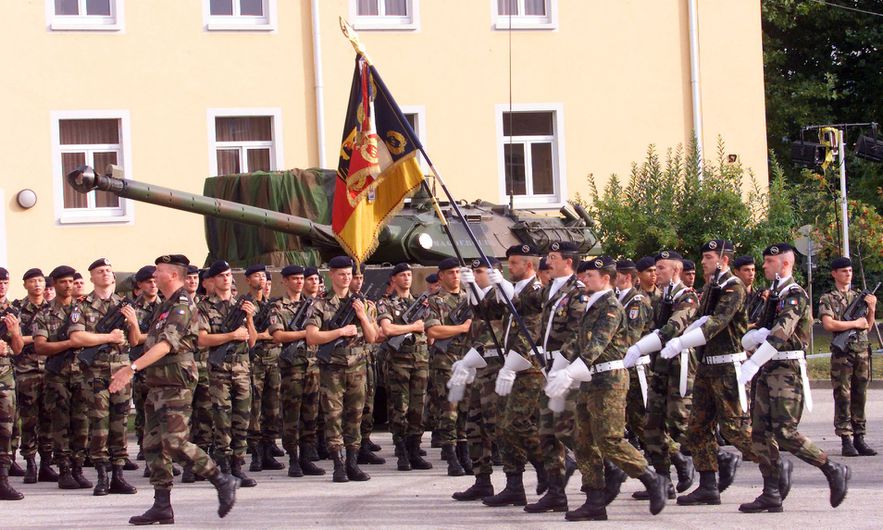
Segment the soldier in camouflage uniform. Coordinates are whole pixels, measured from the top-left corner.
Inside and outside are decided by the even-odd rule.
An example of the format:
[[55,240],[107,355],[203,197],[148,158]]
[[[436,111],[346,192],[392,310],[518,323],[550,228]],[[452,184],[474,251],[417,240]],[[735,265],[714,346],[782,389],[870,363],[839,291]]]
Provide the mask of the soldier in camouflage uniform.
[[[366,393],[360,429],[362,439],[358,459],[358,464],[366,464],[379,465],[385,463],[385,459],[373,453],[382,450],[380,446],[374,443],[370,438],[374,428],[374,403],[376,395],[378,374],[377,352],[379,344],[369,342],[366,346]],[[364,280],[365,264],[353,268],[353,275],[349,288],[351,293],[362,294]],[[374,301],[365,299],[371,313],[377,314],[377,307]]]
[[666,503],[666,478],[653,472],[639,452],[623,438],[625,426],[625,401],[628,390],[628,376],[622,361],[627,345],[627,329],[623,309],[612,289],[612,278],[616,276],[615,261],[606,255],[589,260],[584,267],[586,274],[586,286],[591,295],[580,294],[585,310],[577,332],[577,347],[569,353],[575,353],[566,369],[553,372],[545,392],[550,398],[561,399],[575,383],[580,384],[577,402],[577,427],[575,449],[587,500],[580,508],[567,512],[565,518],[572,521],[591,520],[607,520],[604,458],[643,483],[649,494],[651,514],[655,515],[662,511]]
[[865,407],[871,368],[868,344],[868,329],[875,321],[876,297],[872,294],[864,295],[864,302],[868,308],[867,316],[848,321],[844,320],[845,311],[862,293],[851,287],[853,273],[851,259],[842,257],[832,260],[831,272],[835,285],[835,289],[823,295],[819,303],[819,316],[825,330],[837,334],[855,330],[855,335],[847,344],[845,351],[832,344],[832,350],[830,374],[834,399],[834,420],[835,434],[842,439],[842,456],[873,456],[878,453],[865,443],[866,425]]
[[[209,454],[214,434],[212,406],[209,377],[208,358],[209,349],[196,346],[193,352],[198,374],[198,379],[192,394],[193,399],[190,423],[190,436],[189,441]],[[189,294],[199,306],[199,302],[203,299],[214,294],[214,280],[203,278],[200,282],[200,274],[204,275],[207,269],[201,270],[190,264],[184,286]],[[191,483],[205,479],[194,474],[192,468],[185,467],[182,476],[182,482]],[[193,290],[194,282],[198,287],[201,283],[203,294],[196,295],[197,290]]]
[[[333,482],[367,481],[371,478],[358,467],[358,455],[361,442],[361,417],[364,406],[366,386],[366,344],[374,342],[377,337],[374,308],[349,291],[353,270],[353,262],[348,256],[338,256],[329,261],[332,287],[324,298],[318,298],[314,302],[305,326],[308,344],[319,346],[330,344],[331,350],[327,359],[319,358],[320,370],[321,398],[325,417],[325,427],[328,450],[334,462]],[[336,321],[335,316],[341,306],[350,307],[353,317],[349,323]]]
[[[138,294],[133,304],[139,326],[139,341],[131,344],[129,357],[132,361],[136,360],[143,354],[146,335],[155,310],[160,304],[156,282],[154,276],[156,268],[152,264],[139,268],[135,275],[135,286]],[[141,375],[137,375],[133,378],[132,393],[135,411],[135,420],[134,424],[139,451],[138,459],[143,459],[144,413],[144,405],[148,389]]]
[[754,258],[750,256],[740,256],[735,258],[733,265],[733,274],[739,278],[746,287],[746,297],[745,310],[749,318],[749,330],[755,325],[751,318],[764,303],[764,290],[758,289],[754,286],[754,282],[756,274],[756,268]]
[[[41,482],[57,482],[58,476],[51,467],[52,454],[51,421],[50,411],[45,400],[45,375],[44,358],[36,354],[31,330],[35,316],[49,305],[44,299],[45,277],[40,269],[32,268],[25,272],[23,278],[24,286],[28,293],[26,297],[18,301],[20,325],[23,343],[23,350],[14,360],[18,414],[21,420],[21,438],[20,451],[27,464],[27,469],[24,480],[26,484]],[[40,464],[37,470],[35,456],[38,452],[40,456]]]
[[130,518],[129,523],[135,525],[174,524],[174,515],[170,500],[172,484],[172,460],[183,461],[198,474],[210,480],[218,492],[220,517],[224,517],[233,507],[238,480],[221,472],[206,453],[187,440],[193,389],[197,379],[197,371],[193,356],[200,327],[197,321],[197,308],[183,286],[189,262],[183,255],[165,255],[156,259],[156,280],[165,297],[151,326],[145,344],[145,353],[136,361],[116,371],[113,375],[109,390],[114,393],[124,390],[138,371],[143,370],[145,382],[149,388],[145,406],[146,418],[144,448],[155,496],[153,506],[141,515]]
[[437,430],[442,446],[442,458],[448,462],[448,476],[463,476],[465,472],[463,464],[469,465],[468,454],[458,453],[456,446],[460,443],[465,443],[465,402],[454,403],[448,402],[448,393],[446,385],[451,376],[453,363],[462,358],[467,346],[467,335],[471,327],[472,318],[458,318],[471,315],[466,292],[461,288],[459,262],[453,258],[448,258],[439,262],[438,273],[442,288],[439,292],[429,298],[430,313],[424,324],[427,336],[434,341],[430,350],[430,369],[432,385],[430,389],[430,398],[434,403],[437,413]]
[[[304,404],[317,403],[317,411],[314,421],[312,415],[305,412],[301,416],[299,434],[302,452],[306,448],[308,458],[312,461],[329,458],[325,436],[325,416],[322,407],[321,393],[318,381],[315,386],[307,385],[304,389]],[[303,296],[309,298],[316,298],[320,297],[319,293],[321,277],[316,267],[304,267],[304,275]],[[315,370],[317,381],[319,376],[319,367],[316,363]],[[315,352],[315,347],[311,347]]]
[[266,277],[267,273],[265,265],[250,265],[245,272],[248,290],[256,307],[257,314],[262,317],[255,321],[257,335],[251,358],[252,382],[252,395],[251,412],[248,433],[248,443],[252,453],[251,471],[259,472],[264,469],[277,470],[283,469],[284,465],[275,459],[273,449],[278,434],[277,430],[281,416],[280,400],[281,378],[279,364],[280,347],[274,343],[268,329],[270,312],[274,301],[265,297]]
[[[50,274],[54,281],[57,295],[48,308],[37,314],[32,325],[35,349],[38,355],[46,356],[45,399],[51,415],[54,461],[59,467],[60,475],[57,486],[62,489],[92,488],[93,484],[82,475],[82,468],[86,455],[89,426],[88,419],[88,406],[90,393],[79,363],[75,361],[74,353],[80,345],[68,336],[68,329],[82,320],[79,304],[73,299],[73,283],[74,269],[68,266],[58,266]],[[123,340],[122,332],[118,332],[119,340]]]
[[301,418],[308,415],[303,424],[315,424],[318,407],[317,400],[308,401],[311,396],[318,396],[319,380],[319,370],[316,358],[316,348],[306,345],[306,331],[298,327],[294,319],[310,301],[302,294],[304,283],[304,268],[298,265],[288,265],[281,272],[286,292],[285,296],[276,301],[270,316],[269,332],[281,350],[279,362],[281,377],[282,443],[289,456],[288,477],[300,477],[304,475],[325,475],[325,470],[317,467],[309,457],[309,453],[315,453],[315,447],[303,439],[301,431]]
[[[224,473],[230,472],[241,481],[241,487],[254,487],[257,483],[242,471],[247,441],[247,432],[251,409],[251,384],[249,350],[254,345],[257,335],[252,318],[256,308],[250,301],[236,299],[231,293],[232,277],[229,264],[224,261],[215,261],[205,275],[214,282],[215,293],[199,302],[199,347],[209,347],[209,379],[214,425],[214,457]],[[243,322],[232,323],[229,331],[224,326],[229,314],[239,308],[246,316]],[[229,350],[213,363],[211,357],[225,347]]]
[[638,287],[644,295],[648,297],[653,307],[661,300],[662,294],[662,290],[659,286],[656,264],[656,259],[652,256],[645,256],[636,261],[636,269],[638,273]]
[[680,276],[681,280],[687,288],[692,289],[694,288],[696,277],[696,268],[695,263],[691,260],[687,259],[683,259],[682,262],[683,268]]
[[11,356],[20,354],[24,345],[18,317],[12,312],[8,312],[9,304],[6,295],[9,283],[9,272],[4,268],[0,267],[0,360],[0,500],[22,500],[24,495],[12,488],[8,482],[9,471],[14,458],[13,436],[14,432],[13,425],[16,420],[16,384]]
[[[406,335],[400,346],[395,347],[387,342],[388,353],[387,370],[387,397],[389,404],[389,427],[396,449],[398,471],[409,471],[413,469],[432,469],[432,464],[424,460],[420,453],[420,445],[423,432],[422,420],[427,391],[429,360],[426,336],[424,332],[424,318],[418,317],[428,315],[428,293],[420,304],[411,294],[412,272],[409,263],[399,263],[391,271],[390,281],[394,291],[378,303],[377,321],[387,339]],[[414,305],[415,318],[407,323],[404,319],[405,314]]]
[[831,506],[836,508],[846,496],[850,471],[847,466],[834,462],[810,440],[797,430],[805,404],[811,410],[811,397],[804,353],[812,324],[811,303],[807,293],[793,280],[794,248],[781,242],[764,250],[764,274],[768,280],[774,280],[775,290],[770,297],[773,312],[763,324],[770,326],[748,332],[742,339],[742,345],[753,354],[740,368],[739,382],[744,385],[757,375],[755,402],[752,412],[752,444],[763,478],[763,493],[752,502],[740,505],[740,511],[750,513],[783,511],[782,504],[791,487],[791,463],[786,464],[779,452],[787,451],[805,462],[821,469],[829,482]]

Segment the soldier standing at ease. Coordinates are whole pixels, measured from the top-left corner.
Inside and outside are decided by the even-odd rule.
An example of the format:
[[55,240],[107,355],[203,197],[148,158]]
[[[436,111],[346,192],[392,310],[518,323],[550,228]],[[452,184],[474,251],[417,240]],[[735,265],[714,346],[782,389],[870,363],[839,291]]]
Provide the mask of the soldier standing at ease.
[[[324,460],[329,458],[325,436],[325,419],[319,386],[317,383],[314,394],[304,395],[305,403],[314,402],[318,404],[318,411],[315,422],[309,421],[308,415],[301,415],[300,437],[301,443],[306,443],[307,457],[312,461]],[[303,297],[316,299],[321,297],[319,293],[321,277],[316,267],[305,267],[304,274]],[[305,387],[305,392],[313,392],[312,387]],[[315,352],[316,346],[310,346]],[[320,369],[316,364],[316,370]]]
[[[214,425],[214,457],[225,474],[229,472],[241,480],[241,487],[255,487],[256,481],[248,477],[242,469],[247,441],[247,432],[251,407],[251,382],[248,349],[254,345],[256,336],[253,320],[255,309],[251,302],[237,300],[232,294],[232,274],[228,263],[220,260],[213,263],[205,275],[213,281],[215,293],[199,302],[199,346],[209,348],[209,377]],[[231,331],[224,331],[224,323],[230,313],[239,308],[247,317]],[[218,348],[228,348],[227,353],[220,357]]]
[[[376,341],[375,313],[361,298],[349,291],[353,270],[353,262],[348,256],[337,256],[328,262],[331,276],[331,288],[324,298],[317,298],[314,302],[305,326],[308,344],[320,347],[330,343],[331,350],[327,359],[319,359],[320,371],[321,399],[325,416],[325,427],[328,450],[334,462],[333,482],[362,481],[370,480],[370,476],[358,467],[358,455],[361,442],[361,417],[364,406],[366,386],[366,344]],[[348,306],[353,313],[352,321],[338,328],[334,318],[341,306]]]
[[[208,454],[212,445],[213,431],[212,404],[210,390],[208,362],[208,348],[201,348],[194,343],[193,355],[197,368],[198,377],[195,387],[192,392],[192,413],[190,417],[190,441]],[[185,281],[185,289],[197,305],[204,298],[214,293],[214,280],[203,278],[208,269],[201,269],[189,264]],[[191,483],[205,479],[195,474],[191,468],[185,467],[182,477],[182,483]]]
[[845,321],[845,310],[862,294],[851,286],[853,275],[851,259],[844,257],[838,257],[831,261],[831,272],[835,285],[835,289],[823,295],[819,303],[819,315],[824,329],[836,335],[855,330],[854,337],[849,340],[845,350],[832,344],[830,376],[832,384],[835,407],[834,421],[835,433],[842,441],[842,455],[848,457],[861,456],[873,456],[878,453],[865,443],[866,425],[865,407],[871,367],[868,349],[868,330],[875,321],[876,296],[870,294],[864,295],[864,301],[868,308],[867,316]]
[[[366,393],[360,429],[362,441],[358,458],[358,464],[366,464],[379,465],[385,463],[385,459],[373,453],[382,449],[376,444],[370,439],[374,426],[374,403],[376,395],[378,374],[378,361],[377,356],[378,344],[369,342],[366,346]],[[352,294],[362,294],[365,277],[365,265],[361,263],[358,267],[354,266],[352,279],[349,287]],[[365,301],[370,313],[377,315],[377,307],[374,301],[366,299]]]
[[[20,354],[24,345],[19,320],[14,314],[6,313],[0,320],[0,324],[5,328],[0,337],[0,500],[20,500],[24,498],[23,494],[15,490],[8,482],[9,471],[14,457],[14,449],[12,445],[13,433],[13,425],[16,420],[16,383],[11,356]],[[8,304],[5,296],[9,281],[9,272],[4,268],[0,268],[0,304],[7,308]]]
[[752,502],[740,505],[739,511],[751,513],[783,511],[782,504],[791,487],[791,464],[785,461],[779,452],[786,451],[821,470],[829,482],[831,507],[837,507],[846,496],[850,471],[847,466],[834,462],[810,440],[797,430],[805,406],[811,411],[811,397],[804,353],[812,323],[811,302],[807,294],[793,279],[794,249],[789,244],[782,243],[769,246],[763,251],[765,277],[777,286],[771,297],[775,303],[774,314],[770,327],[751,330],[743,336],[742,345],[753,354],[741,367],[738,381],[744,385],[757,375],[755,401],[752,411],[752,444],[763,478],[763,493]]

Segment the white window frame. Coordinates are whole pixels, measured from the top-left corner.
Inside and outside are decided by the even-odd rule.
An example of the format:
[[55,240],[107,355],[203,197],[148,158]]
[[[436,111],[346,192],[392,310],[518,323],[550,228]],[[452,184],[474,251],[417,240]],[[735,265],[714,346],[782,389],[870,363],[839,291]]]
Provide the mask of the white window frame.
[[[109,0],[111,16],[67,15],[55,15],[55,0],[45,0],[47,22],[47,26],[50,31],[97,31],[120,32],[124,31],[124,0]],[[78,0],[80,12],[85,12],[86,0]]]
[[[218,176],[217,149],[231,148],[236,147],[245,148],[240,151],[240,168],[245,168],[247,164],[247,156],[245,152],[247,148],[270,147],[270,171],[276,171],[284,168],[282,125],[282,108],[274,107],[272,108],[211,108],[207,110],[207,124],[209,144],[209,176]],[[267,117],[271,118],[272,141],[246,142],[218,142],[214,120],[219,117]]]
[[[364,15],[360,16],[358,13],[358,0],[349,0],[349,20],[355,30],[407,30],[416,31],[420,29],[420,25],[419,6],[420,0],[407,0],[407,11],[409,15],[403,17],[397,16],[387,16],[383,14],[375,15]],[[379,11],[385,8],[384,0],[376,0],[379,4]]]
[[[118,208],[66,208],[64,204],[64,189],[67,185],[63,171],[61,155],[64,151],[83,151],[76,145],[61,145],[60,134],[60,120],[71,120],[117,119],[120,123],[120,151],[117,164],[124,168],[125,178],[131,179],[133,175],[132,162],[132,145],[130,115],[129,110],[69,110],[50,112],[51,126],[53,191],[55,204],[55,218],[59,225],[76,224],[90,224],[105,223],[130,224],[134,222],[134,201],[120,197]],[[103,171],[105,168],[93,168],[97,171]]]
[[[421,105],[401,105],[400,108],[403,115],[412,114],[416,115],[416,123],[417,127],[414,132],[416,133],[419,141],[425,146],[427,141],[426,112],[425,106]],[[421,169],[425,174],[430,170],[422,154],[418,153],[417,155]]]
[[[530,149],[525,149],[525,166],[527,185],[527,195],[514,196],[513,203],[516,208],[530,209],[559,208],[565,204],[567,195],[567,178],[565,148],[564,121],[564,107],[562,103],[540,103],[536,104],[513,104],[510,109],[510,104],[496,104],[495,117],[497,127],[498,181],[499,203],[504,205],[509,203],[506,187],[506,169],[504,145],[509,144],[509,137],[504,135],[504,114],[510,112],[553,112],[552,159],[553,187],[554,193],[550,195],[534,196],[529,192],[532,185],[530,161]],[[512,143],[520,143],[521,139],[538,138],[513,136]]]
[[[547,16],[511,15],[511,29],[516,30],[558,30],[558,0],[545,0]],[[491,6],[491,15],[494,23],[493,26],[495,30],[506,30],[510,29],[510,16],[498,14],[498,0],[490,0]],[[524,0],[517,0],[519,12],[524,12]]]
[[240,7],[239,0],[233,0],[234,15],[211,15],[210,0],[203,0],[203,7],[204,29],[208,31],[263,31],[272,32],[277,30],[277,0],[262,0],[265,15],[261,17],[236,15]]

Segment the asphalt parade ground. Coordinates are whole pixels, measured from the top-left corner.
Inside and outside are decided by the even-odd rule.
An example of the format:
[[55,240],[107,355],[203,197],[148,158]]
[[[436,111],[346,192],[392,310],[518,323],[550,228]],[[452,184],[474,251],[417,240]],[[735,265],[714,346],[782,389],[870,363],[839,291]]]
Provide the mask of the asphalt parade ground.
[[[450,495],[471,485],[472,477],[447,477],[437,449],[430,449],[428,458],[435,467],[427,471],[397,472],[389,433],[376,433],[372,438],[384,448],[380,453],[388,462],[379,466],[362,466],[373,478],[367,482],[331,483],[331,461],[319,462],[329,473],[321,477],[287,478],[286,470],[252,473],[259,486],[239,490],[235,508],[225,519],[218,519],[216,493],[208,482],[180,485],[178,476],[171,496],[177,527],[276,528],[525,528],[552,528],[594,524],[615,528],[725,529],[730,528],[883,528],[883,456],[848,458],[840,457],[840,440],[832,433],[833,403],[831,389],[814,389],[815,410],[805,414],[800,429],[836,460],[852,466],[848,497],[837,510],[829,507],[827,482],[820,471],[794,459],[793,489],[784,504],[785,512],[776,514],[741,514],[737,505],[753,500],[760,492],[762,481],[756,463],[743,463],[732,486],[722,494],[721,506],[680,507],[672,501],[659,516],[650,516],[647,503],[631,499],[631,493],[642,487],[638,480],[628,479],[619,498],[608,507],[609,522],[567,523],[562,513],[526,514],[520,507],[488,508],[477,502],[456,502]],[[0,502],[0,520],[3,528],[106,528],[127,526],[128,517],[144,512],[152,503],[153,491],[141,470],[127,473],[127,479],[140,490],[137,495],[92,496],[92,490],[62,491],[54,484],[23,485],[17,476],[9,481],[27,497],[19,502]],[[868,392],[868,442],[883,454],[883,389],[875,388]],[[584,500],[577,471],[566,490],[572,508],[580,506]],[[532,471],[524,474],[529,503],[535,501],[536,479]],[[498,492],[506,480],[498,466],[491,477]],[[87,467],[85,475],[94,482],[96,471]],[[129,454],[138,452],[132,440]]]

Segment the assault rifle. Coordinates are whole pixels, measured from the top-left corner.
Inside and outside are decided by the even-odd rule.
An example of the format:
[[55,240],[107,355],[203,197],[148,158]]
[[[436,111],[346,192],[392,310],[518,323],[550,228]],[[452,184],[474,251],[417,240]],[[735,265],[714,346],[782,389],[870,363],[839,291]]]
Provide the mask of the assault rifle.
[[[157,302],[153,310],[144,317],[139,323],[139,330],[141,334],[146,334],[149,330],[150,325],[153,321],[162,302]],[[131,347],[129,354],[130,360],[134,362],[143,355],[145,348],[145,342]]]
[[260,333],[266,331],[269,326],[269,317],[273,306],[279,299],[278,297],[268,299],[264,302],[260,309],[255,315],[253,320],[256,331]]
[[7,335],[8,331],[7,325],[3,319],[7,314],[11,314],[17,318],[20,318],[20,314],[18,310],[14,307],[10,305],[5,309],[0,312],[0,337],[3,337]]
[[703,307],[702,316],[712,315],[714,312],[723,292],[723,288],[720,284],[721,267],[719,264],[711,281],[709,291],[707,295],[707,300],[703,300]]
[[[368,286],[363,293],[352,293],[350,297],[339,307],[328,324],[328,330],[338,329],[346,326],[352,324],[356,316],[352,303],[357,299],[364,302],[374,286],[373,284]],[[341,337],[327,343],[320,345],[317,354],[317,358],[328,363],[334,350],[348,343],[352,339],[349,337]]]
[[[243,304],[247,301],[251,302],[253,299],[249,293],[239,299],[235,305],[230,310],[222,323],[220,333],[230,333],[244,326],[247,315],[242,308]],[[237,347],[241,341],[237,341],[231,340],[210,350],[208,358],[208,363],[211,367],[218,368],[222,366],[227,356],[233,348]]]
[[[131,299],[123,299],[98,321],[95,328],[95,333],[106,334],[118,329],[124,331],[126,330],[126,320],[121,311],[123,308],[132,304]],[[93,367],[98,354],[110,351],[114,345],[106,343],[95,346],[84,348],[79,351],[77,355],[78,360],[88,367]]]
[[[467,320],[472,317],[472,309],[468,301],[468,297],[464,297],[459,303],[451,312],[448,317],[450,324],[448,325],[461,325]],[[446,353],[451,343],[456,337],[456,334],[455,336],[445,339],[436,340],[433,344],[433,348],[442,353]]]
[[673,313],[674,299],[673,293],[674,281],[671,280],[663,298],[660,305],[659,312],[654,323],[654,327],[657,329],[661,328],[667,324]]
[[[70,358],[73,350],[69,349],[68,351],[60,352],[47,358],[45,362],[45,370],[53,374],[60,374],[66,360]],[[68,339],[69,328],[71,323],[71,315],[73,312],[73,308],[67,316],[64,323],[57,333],[57,341],[63,341]]]
[[[286,331],[299,331],[303,329],[307,317],[314,301],[314,298],[306,298],[302,302],[297,311],[293,316],[287,327]],[[306,346],[306,339],[301,339],[289,343],[285,345],[280,354],[280,358],[292,364],[294,362],[296,353],[302,348]]]
[[763,308],[763,310],[758,321],[758,328],[764,328],[771,330],[775,320],[778,304],[780,300],[780,295],[778,291],[780,280],[779,274],[776,274],[773,282],[769,290],[767,300],[758,306]]
[[[867,316],[869,311],[868,306],[864,299],[868,294],[876,294],[880,284],[879,282],[872,291],[865,289],[859,294],[847,308],[843,315],[842,321],[850,321]],[[850,329],[839,333],[835,335],[831,343],[832,348],[835,347],[841,351],[846,353],[849,342],[853,340],[858,334],[858,330],[854,329]]]
[[[402,319],[405,325],[409,325],[419,320],[425,319],[428,314],[429,308],[426,302],[430,294],[428,291],[424,291],[407,309],[403,314]],[[394,350],[399,350],[406,340],[413,339],[413,333],[407,333],[391,337],[387,341],[389,347]]]

